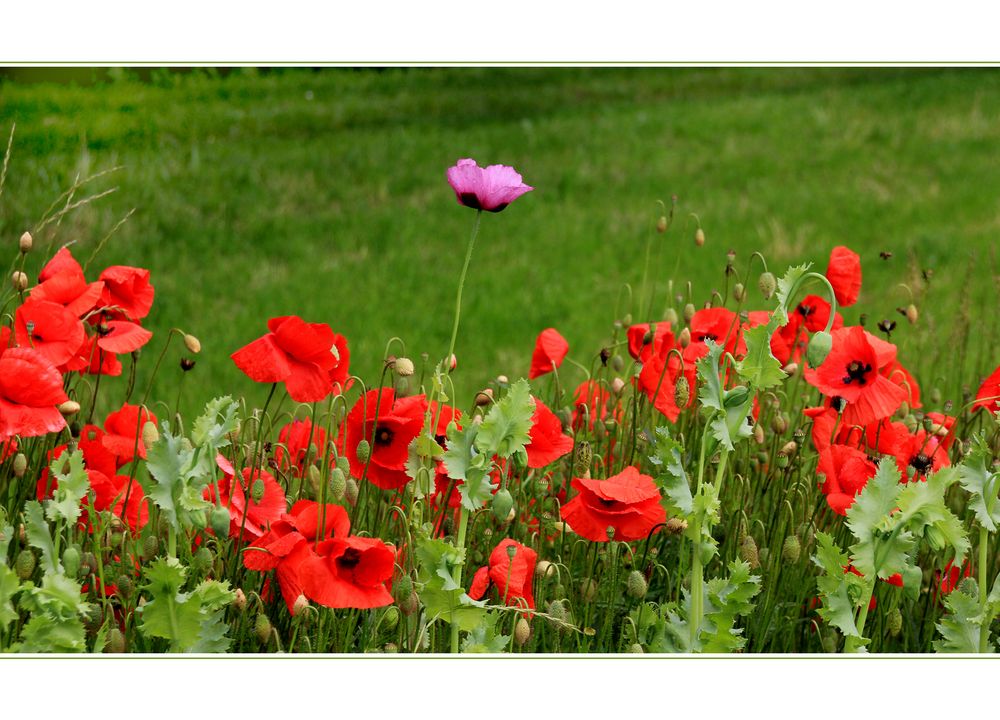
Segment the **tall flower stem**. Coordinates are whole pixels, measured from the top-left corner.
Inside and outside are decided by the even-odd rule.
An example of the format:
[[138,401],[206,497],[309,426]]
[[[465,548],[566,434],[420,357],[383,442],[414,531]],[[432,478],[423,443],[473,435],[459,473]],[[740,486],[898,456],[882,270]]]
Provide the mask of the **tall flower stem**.
[[[458,548],[464,551],[468,526],[469,512],[463,505],[460,511],[460,518],[457,539],[457,544]],[[451,628],[451,653],[456,655],[459,651],[459,626],[456,620],[452,617]],[[464,564],[464,557],[462,561],[456,565],[453,571],[453,579],[455,583],[461,586],[462,582],[462,572]]]
[[[980,611],[985,615],[986,611],[988,578],[987,573],[988,547],[988,533],[986,527],[980,526],[979,535],[979,546],[978,550],[979,574],[978,582],[979,588],[979,599]],[[980,626],[979,647],[979,653],[987,653],[989,633],[989,623],[984,621]]]
[[454,354],[461,312],[462,297],[468,269],[470,264],[480,225],[482,210],[477,210],[475,219],[458,285],[455,308],[453,328],[448,353],[445,359],[446,366],[450,369],[451,360]]

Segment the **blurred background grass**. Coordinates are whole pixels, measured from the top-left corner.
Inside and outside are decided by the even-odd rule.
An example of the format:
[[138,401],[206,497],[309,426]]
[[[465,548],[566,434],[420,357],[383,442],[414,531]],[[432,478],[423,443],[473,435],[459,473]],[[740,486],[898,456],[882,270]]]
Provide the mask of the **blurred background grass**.
[[[573,356],[586,364],[609,337],[622,284],[640,285],[646,244],[660,211],[656,201],[678,196],[677,216],[669,234],[653,236],[658,317],[667,299],[666,281],[692,281],[697,304],[724,287],[725,251],[734,248],[741,273],[751,252],[761,250],[775,274],[808,259],[824,270],[831,247],[846,243],[862,255],[865,283],[860,303],[845,312],[848,321],[894,319],[903,362],[955,401],[1000,360],[997,349],[997,269],[994,249],[1000,228],[1000,74],[991,69],[809,69],[548,68],[144,70],[19,68],[0,71],[0,134],[17,124],[6,187],[0,201],[0,238],[12,258],[20,232],[33,228],[51,202],[79,177],[121,166],[77,193],[76,198],[117,187],[113,194],[80,208],[41,232],[28,266],[36,274],[45,252],[71,240],[82,259],[133,207],[136,211],[108,242],[89,275],[112,263],[149,267],[158,296],[147,325],[159,332],[139,365],[148,372],[170,326],[199,336],[204,349],[186,383],[182,408],[189,413],[215,395],[229,393],[262,403],[266,388],[256,388],[231,364],[229,353],[265,332],[266,318],[289,313],[328,323],[350,340],[352,370],[374,383],[388,337],[401,336],[415,361],[426,351],[434,361],[446,352],[456,283],[474,213],[458,205],[443,175],[460,157],[514,165],[536,190],[484,222],[471,270],[458,346],[458,390],[470,394],[495,374],[525,375],[536,333],[554,325],[569,339]],[[179,344],[158,379],[151,397],[173,404]],[[921,320],[912,328],[895,309],[911,301],[899,282],[916,291]],[[691,211],[699,215],[709,241],[696,249]],[[751,286],[752,306],[768,307]]]

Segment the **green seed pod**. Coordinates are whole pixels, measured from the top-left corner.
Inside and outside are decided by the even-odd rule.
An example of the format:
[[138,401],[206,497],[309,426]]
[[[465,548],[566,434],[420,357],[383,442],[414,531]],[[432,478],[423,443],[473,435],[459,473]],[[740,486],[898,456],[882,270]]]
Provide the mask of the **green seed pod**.
[[80,550],[74,546],[69,546],[64,551],[62,557],[62,562],[66,575],[71,578],[76,576],[79,571],[81,560]]
[[530,638],[531,632],[530,624],[522,617],[516,622],[514,633],[514,638],[518,647],[522,647],[527,643]]
[[361,440],[358,444],[356,450],[356,454],[360,462],[364,463],[368,461],[371,453],[371,448],[370,443],[366,440]]
[[743,538],[740,545],[739,552],[740,559],[749,564],[750,568],[754,569],[758,568],[760,564],[757,546],[752,536],[748,535]]
[[27,468],[27,457],[22,453],[17,453],[13,462],[13,470],[15,477],[19,479],[23,477]]
[[785,538],[782,547],[782,560],[789,564],[793,564],[797,562],[800,556],[801,550],[801,546],[798,539],[795,535],[791,535]]
[[254,632],[260,643],[267,644],[270,638],[272,630],[272,626],[270,621],[266,615],[262,614],[257,614],[254,625]]
[[639,599],[645,596],[648,590],[648,586],[644,576],[639,570],[632,570],[627,577],[626,586],[627,593],[631,598]]
[[345,497],[349,504],[353,506],[356,504],[358,498],[359,490],[357,481],[353,477],[347,478],[345,493]]
[[118,627],[112,627],[108,632],[104,649],[106,653],[117,654],[125,653],[125,640],[124,636]]
[[389,642],[384,645],[383,650],[386,653],[391,654],[398,653],[399,649],[396,643]]
[[[225,506],[217,505],[210,511],[209,520],[210,527],[215,535],[220,538],[225,537],[229,534],[231,523],[231,518],[229,510]],[[150,536],[147,540],[156,540],[155,536]]]
[[683,309],[683,315],[686,321],[690,322],[693,317],[695,313],[695,306],[691,303],[687,303]]
[[505,522],[514,506],[513,498],[509,490],[502,488],[492,497],[491,508],[495,517],[501,522]]
[[[157,555],[159,547],[159,538],[155,535],[148,535],[143,539],[141,554],[142,559],[147,561],[153,559]],[[228,532],[228,511],[226,512],[227,518],[226,532]]]
[[381,627],[388,631],[393,631],[398,626],[400,617],[400,610],[395,606],[388,606],[384,612]]
[[688,380],[684,375],[680,375],[677,380],[674,390],[674,400],[678,408],[685,408],[690,400],[690,386]]
[[886,619],[887,623],[887,628],[891,637],[897,637],[901,631],[903,620],[901,612],[898,608],[893,608],[887,615]]
[[339,467],[332,469],[330,476],[330,489],[333,499],[338,501],[343,499],[346,492],[347,484],[347,478],[344,472]]
[[818,368],[826,360],[832,348],[832,335],[824,330],[821,330],[814,333],[810,339],[807,349],[807,359],[811,367]]
[[970,597],[977,598],[979,591],[979,587],[975,578],[971,577],[966,577],[961,580],[957,587],[958,591]]
[[128,575],[122,574],[117,577],[115,583],[121,597],[127,599],[131,596],[134,589],[134,580]]
[[741,283],[736,283],[733,288],[733,299],[738,303],[743,303],[746,299],[746,291],[744,285]]
[[15,572],[18,578],[22,581],[28,580],[32,575],[36,566],[36,559],[34,553],[29,549],[23,549],[17,556],[15,562]]
[[763,272],[759,277],[758,282],[758,286],[762,294],[765,299],[770,299],[776,291],[777,285],[775,276],[770,272]]
[[631,654],[644,654],[644,650],[641,644],[637,643],[633,643],[629,648],[628,652]]
[[790,463],[788,455],[781,454],[779,453],[777,460],[777,464],[779,468],[784,469],[788,467]]
[[199,573],[205,573],[211,568],[214,560],[214,556],[211,550],[204,545],[197,550],[192,559],[192,566],[195,571]]
[[403,604],[413,593],[413,582],[409,575],[404,575],[393,583],[392,593],[393,597],[397,604]]

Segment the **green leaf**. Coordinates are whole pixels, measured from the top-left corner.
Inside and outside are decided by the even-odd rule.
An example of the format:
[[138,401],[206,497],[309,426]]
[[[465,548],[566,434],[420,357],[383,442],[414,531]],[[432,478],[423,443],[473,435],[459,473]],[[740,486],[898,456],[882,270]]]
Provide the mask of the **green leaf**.
[[855,621],[855,612],[859,604],[858,596],[864,591],[864,580],[853,573],[845,573],[845,569],[849,563],[849,558],[834,542],[831,536],[823,532],[817,532],[816,537],[817,554],[811,559],[825,572],[816,580],[822,604],[818,613],[831,625],[847,636],[860,637]]
[[449,477],[462,483],[459,487],[463,507],[473,511],[480,509],[488,502],[496,485],[492,483],[490,475],[494,466],[491,455],[481,451],[478,446],[478,436],[481,425],[470,424],[461,430],[453,427],[449,430],[446,450],[442,456]]
[[719,368],[723,347],[709,339],[705,341],[708,348],[708,353],[696,362],[697,374],[701,380],[699,392],[699,399],[703,408],[723,411],[723,389]]
[[961,487],[970,493],[969,505],[973,510],[979,523],[990,533],[994,533],[1000,525],[1000,503],[997,502],[1000,491],[1000,474],[992,471],[992,454],[981,432],[972,438],[972,449],[962,464],[957,467]]
[[[197,446],[207,446],[215,450],[226,447],[230,444],[229,435],[237,430],[238,424],[237,414],[238,404],[228,396],[214,398],[206,406],[201,416],[196,419],[192,431],[192,441]],[[215,453],[211,453],[214,462]]]
[[483,453],[490,457],[494,455],[504,458],[508,458],[518,451],[523,449],[530,441],[529,432],[532,426],[532,419],[535,409],[535,402],[530,393],[530,386],[526,380],[521,379],[513,384],[505,396],[490,409],[480,426],[476,440],[476,447]]
[[781,384],[786,376],[781,368],[781,364],[774,356],[771,350],[770,343],[771,337],[777,326],[777,318],[773,315],[767,324],[759,325],[744,331],[743,335],[747,348],[747,352],[744,358],[737,363],[737,372],[750,386],[758,390],[764,390]]
[[86,496],[90,487],[89,479],[85,469],[82,451],[78,449],[71,453],[65,451],[50,464],[49,470],[57,484],[54,490],[52,499],[46,501],[45,513],[47,518],[53,521],[60,519],[71,525],[77,521],[81,513],[81,502]]
[[42,566],[46,574],[55,573],[61,571],[61,565],[55,555],[54,544],[49,527],[44,518],[41,506],[37,501],[31,500],[24,504],[24,513],[27,538],[30,545],[41,551],[42,555]]
[[188,570],[175,559],[159,558],[145,567],[146,584],[142,587],[152,598],[137,610],[141,615],[140,630],[145,636],[162,638],[170,641],[171,652],[225,652],[230,642],[226,635],[228,628],[223,620],[225,607],[236,597],[226,583],[210,580],[203,581],[190,593],[181,592]]
[[670,510],[689,522],[693,512],[693,500],[689,480],[683,464],[681,445],[671,437],[669,428],[665,426],[655,428],[653,455],[649,458],[654,467],[658,467],[661,471],[656,480],[666,493]]
[[794,300],[793,293],[798,283],[811,267],[811,262],[799,266],[789,267],[783,277],[778,280],[776,295],[778,306],[773,316],[777,321],[779,327],[788,323],[788,313],[791,309],[790,304]]
[[931,539],[939,546],[932,549],[939,550],[949,547],[954,553],[953,562],[960,564],[970,548],[970,543],[962,523],[946,504],[945,495],[949,487],[959,479],[960,473],[954,468],[944,468],[928,476],[925,481],[910,482],[903,486],[898,495],[898,513],[892,518],[895,523],[905,525],[911,532]]
[[85,631],[80,615],[89,611],[90,605],[81,597],[80,585],[59,572],[52,572],[45,575],[40,586],[33,586],[22,590],[19,603],[21,608],[31,613],[31,618],[21,631],[21,645],[18,651],[27,653],[86,652]]
[[[940,634],[942,639],[935,640],[933,644],[935,651],[941,653],[978,653],[981,624],[978,619],[980,608],[976,599],[957,590],[945,595],[943,602],[948,611],[935,626]],[[987,644],[987,652],[993,652],[992,644]]]
[[705,611],[702,626],[699,631],[702,652],[719,653],[733,652],[742,649],[746,643],[746,638],[742,634],[743,630],[734,627],[738,618],[747,616],[754,608],[752,601],[760,591],[760,576],[751,575],[749,563],[736,561],[729,564],[729,578],[715,578],[707,581],[705,596],[708,606]]
[[20,582],[15,572],[4,564],[0,564],[0,632],[5,631],[8,624],[13,620],[17,619],[18,615],[14,608],[13,601],[14,596],[20,591]]
[[461,630],[471,631],[482,623],[486,614],[485,601],[474,601],[454,581],[453,576],[455,568],[464,563],[464,550],[456,548],[445,540],[424,538],[419,541],[417,546],[418,578],[421,584],[420,596],[429,617],[458,625]]
[[472,629],[464,640],[461,647],[463,653],[502,653],[507,647],[511,639],[509,635],[503,635],[497,626],[504,614],[497,612],[487,612],[478,626]]
[[139,480],[148,496],[175,530],[204,527],[204,512],[213,506],[212,502],[205,499],[203,493],[205,487],[214,480],[216,448],[210,444],[195,446],[184,437],[173,435],[168,422],[162,421],[159,439],[147,451],[147,468],[150,476]]

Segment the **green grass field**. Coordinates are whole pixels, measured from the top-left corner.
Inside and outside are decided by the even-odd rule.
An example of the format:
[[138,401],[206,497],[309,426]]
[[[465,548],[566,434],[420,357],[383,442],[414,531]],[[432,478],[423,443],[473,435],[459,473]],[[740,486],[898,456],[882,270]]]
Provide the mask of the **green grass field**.
[[[83,259],[133,207],[136,212],[110,240],[91,271],[113,263],[150,267],[158,298],[147,324],[161,333],[145,353],[158,353],[167,328],[178,326],[202,339],[204,350],[185,386],[183,408],[188,413],[214,395],[229,393],[262,402],[266,388],[256,388],[229,362],[229,353],[263,333],[267,317],[289,313],[329,323],[350,340],[353,371],[374,382],[387,339],[400,335],[410,356],[443,357],[450,334],[454,291],[474,213],[456,204],[444,171],[460,157],[514,165],[537,190],[484,222],[470,276],[458,348],[460,390],[469,393],[497,373],[526,374],[535,335],[549,325],[561,329],[576,358],[587,363],[609,335],[622,285],[640,285],[646,244],[660,211],[656,201],[678,195],[678,214],[669,234],[654,237],[655,316],[667,303],[666,280],[692,280],[698,304],[723,287],[726,250],[734,248],[741,273],[752,250],[762,251],[776,275],[795,262],[816,261],[823,270],[831,247],[846,243],[862,254],[866,284],[859,305],[846,311],[847,320],[894,318],[902,361],[953,398],[996,365],[997,268],[992,246],[1000,231],[1000,72],[957,69],[477,69],[307,70],[157,73],[143,80],[122,72],[85,84],[23,81],[15,74],[0,82],[0,134],[17,124],[6,187],[0,201],[0,232],[8,259],[16,253],[16,240],[77,177],[120,166],[76,195],[118,189],[39,233],[39,250],[75,240]],[[894,308],[910,301],[900,281],[916,289],[922,319],[911,329]],[[177,350],[151,397],[173,404]],[[696,249],[691,211],[699,214],[709,242]],[[40,251],[29,258],[35,273],[44,257]],[[935,273],[928,284],[918,279],[925,268]]]

